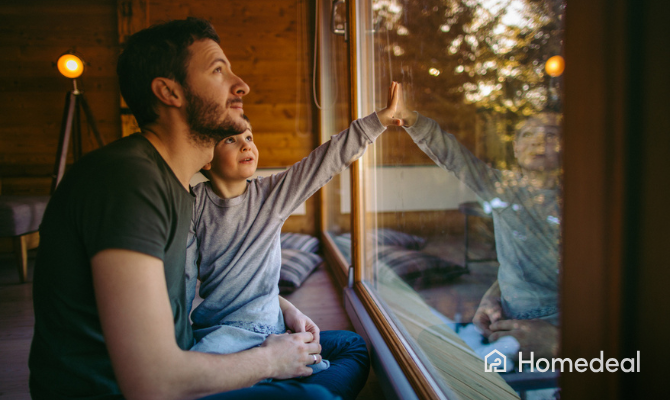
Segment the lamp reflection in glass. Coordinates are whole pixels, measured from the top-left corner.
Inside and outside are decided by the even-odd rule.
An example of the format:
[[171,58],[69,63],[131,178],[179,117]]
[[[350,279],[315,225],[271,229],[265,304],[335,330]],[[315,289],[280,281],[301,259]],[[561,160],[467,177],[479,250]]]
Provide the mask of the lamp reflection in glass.
[[545,65],[545,72],[552,77],[557,77],[561,75],[564,71],[565,67],[565,63],[564,59],[559,54],[548,59]]

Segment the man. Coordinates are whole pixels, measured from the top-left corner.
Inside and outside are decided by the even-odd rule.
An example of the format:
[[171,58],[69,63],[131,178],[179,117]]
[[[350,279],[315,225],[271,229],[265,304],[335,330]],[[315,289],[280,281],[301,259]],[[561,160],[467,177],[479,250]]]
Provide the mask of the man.
[[[35,330],[29,362],[32,399],[189,399],[248,387],[266,378],[287,379],[311,374],[308,366],[322,349],[309,332],[271,336],[260,347],[227,356],[187,351],[193,344],[184,284],[185,248],[194,198],[189,191],[189,179],[212,158],[214,146],[220,139],[243,132],[246,127],[243,117],[242,99],[250,88],[233,73],[213,28],[207,21],[191,18],[151,27],[132,36],[119,60],[117,71],[122,94],[139,122],[142,132],[117,141],[82,158],[66,175],[49,202],[40,230],[42,240],[35,267],[34,286]],[[323,387],[289,382],[238,390],[215,398],[334,398]]]
[[416,143],[437,165],[452,172],[484,201],[492,213],[499,264],[498,279],[484,295],[472,321],[491,342],[505,336],[514,336],[519,343],[521,352],[533,351],[536,357],[551,357],[557,355],[559,314],[558,299],[558,249],[560,229],[560,209],[558,201],[558,179],[560,171],[560,115],[554,112],[543,112],[530,117],[519,125],[513,145],[518,168],[502,171],[494,169],[477,158],[452,135],[442,131],[436,122],[408,109],[403,102],[400,88],[397,116],[405,121],[405,129]]

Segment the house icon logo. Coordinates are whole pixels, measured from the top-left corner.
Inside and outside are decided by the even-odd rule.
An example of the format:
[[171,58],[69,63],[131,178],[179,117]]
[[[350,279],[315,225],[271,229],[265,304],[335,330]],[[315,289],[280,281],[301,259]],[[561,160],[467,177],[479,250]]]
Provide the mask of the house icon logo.
[[485,363],[485,372],[506,372],[506,356],[499,351],[495,349],[486,355],[484,359]]

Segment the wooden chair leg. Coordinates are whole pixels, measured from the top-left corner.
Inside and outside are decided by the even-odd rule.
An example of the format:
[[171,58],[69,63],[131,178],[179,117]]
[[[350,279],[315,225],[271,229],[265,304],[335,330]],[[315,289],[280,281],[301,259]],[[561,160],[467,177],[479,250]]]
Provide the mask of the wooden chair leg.
[[21,236],[17,236],[13,238],[14,244],[14,252],[16,256],[19,276],[21,283],[27,282],[27,266],[28,260],[27,251],[26,234]]

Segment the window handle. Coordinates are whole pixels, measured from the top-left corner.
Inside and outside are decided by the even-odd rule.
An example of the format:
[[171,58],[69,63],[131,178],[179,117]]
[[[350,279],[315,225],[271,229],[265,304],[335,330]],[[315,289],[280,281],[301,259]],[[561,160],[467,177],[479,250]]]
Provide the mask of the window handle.
[[346,13],[346,7],[345,10],[345,14],[344,25],[338,25],[336,26],[335,22],[335,18],[337,14],[338,6],[342,5],[346,5],[345,0],[333,0],[331,18],[331,29],[332,33],[336,35],[340,35],[344,36],[345,42],[348,42],[349,35],[348,32],[348,20],[347,22],[348,17]]

